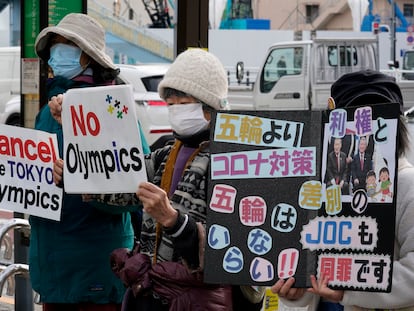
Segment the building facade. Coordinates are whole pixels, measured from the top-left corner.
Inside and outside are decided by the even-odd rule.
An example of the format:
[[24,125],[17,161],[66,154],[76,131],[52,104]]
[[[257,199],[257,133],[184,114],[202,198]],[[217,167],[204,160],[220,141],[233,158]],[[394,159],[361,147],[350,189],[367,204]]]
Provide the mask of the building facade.
[[[299,0],[295,1],[273,0],[252,0],[254,18],[263,19],[270,19],[271,23],[271,29],[286,30],[359,30],[355,28],[354,21],[361,26],[365,18],[379,21],[380,24],[389,25],[391,24],[392,11],[391,0],[330,0]],[[397,7],[396,18],[397,27],[402,25],[404,19],[409,24],[413,24],[414,6],[414,0],[396,0]]]
[[[209,0],[210,9],[209,11],[212,28],[220,24],[217,20],[220,14],[212,14],[218,9],[224,11],[221,17],[225,19],[226,11],[232,10],[234,18],[247,18],[264,19],[270,21],[270,30],[293,30],[297,31],[308,30],[330,30],[337,31],[350,30],[359,31],[362,25],[367,29],[375,21],[383,25],[391,26],[392,10],[391,2],[396,4],[395,21],[397,27],[404,27],[414,22],[414,0],[298,0],[294,1],[276,0]],[[99,0],[100,4],[113,10],[113,15],[122,19],[128,19],[134,22],[140,27],[154,27],[154,17],[161,19],[160,13],[167,12],[172,26],[176,23],[175,9],[179,0],[141,0],[137,1],[125,0]]]

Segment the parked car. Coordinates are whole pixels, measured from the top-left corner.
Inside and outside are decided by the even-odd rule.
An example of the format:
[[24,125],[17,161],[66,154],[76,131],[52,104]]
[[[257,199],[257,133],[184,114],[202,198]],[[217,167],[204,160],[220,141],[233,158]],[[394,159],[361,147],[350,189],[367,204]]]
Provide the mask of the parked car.
[[0,67],[2,71],[0,78],[0,122],[5,124],[20,125],[20,47],[15,46],[13,47],[0,47]]
[[6,124],[11,125],[20,126],[20,94],[19,96],[15,96],[10,99],[9,101],[5,102],[0,102],[0,124]]
[[168,111],[167,104],[159,97],[157,89],[159,84],[170,65],[166,63],[151,64],[140,64],[136,65],[116,64],[120,69],[120,74],[118,78],[118,83],[125,84],[131,84],[133,87],[133,94],[136,105],[136,114],[149,144],[152,150],[154,150],[173,140],[172,131],[168,118]]

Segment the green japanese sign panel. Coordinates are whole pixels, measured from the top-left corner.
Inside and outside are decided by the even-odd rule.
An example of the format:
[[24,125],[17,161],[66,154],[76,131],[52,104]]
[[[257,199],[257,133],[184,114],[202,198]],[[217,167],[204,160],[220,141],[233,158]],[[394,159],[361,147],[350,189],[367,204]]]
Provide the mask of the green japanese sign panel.
[[[41,0],[28,0],[23,2],[24,4],[23,18],[24,22],[24,29],[23,40],[25,55],[22,57],[31,58],[36,58],[34,47],[36,37],[40,30],[41,21],[40,20]],[[86,0],[48,0],[48,17],[47,26],[52,26],[57,24],[63,17],[69,13],[75,12],[82,13],[86,7]]]
[[22,57],[34,58],[37,57],[35,53],[34,45],[36,37],[39,32],[40,18],[40,5],[39,0],[31,0],[27,1],[24,1],[24,12],[23,10],[24,29],[23,40],[25,55],[22,55]]
[[83,1],[81,0],[73,1],[75,0],[49,0],[49,5],[48,7],[49,11],[48,18],[48,22],[49,26],[53,26],[57,24],[64,16],[70,13],[82,13],[83,11],[83,4],[82,6]]

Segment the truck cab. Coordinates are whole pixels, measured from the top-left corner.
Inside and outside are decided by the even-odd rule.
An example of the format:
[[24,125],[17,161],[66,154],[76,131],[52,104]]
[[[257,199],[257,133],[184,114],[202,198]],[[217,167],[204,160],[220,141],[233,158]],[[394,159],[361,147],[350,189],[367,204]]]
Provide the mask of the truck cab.
[[364,69],[377,69],[378,65],[377,52],[377,38],[347,38],[343,39],[321,38],[319,39],[278,43],[270,47],[258,74],[253,90],[253,97],[256,110],[287,110],[326,109],[332,83],[343,74]]

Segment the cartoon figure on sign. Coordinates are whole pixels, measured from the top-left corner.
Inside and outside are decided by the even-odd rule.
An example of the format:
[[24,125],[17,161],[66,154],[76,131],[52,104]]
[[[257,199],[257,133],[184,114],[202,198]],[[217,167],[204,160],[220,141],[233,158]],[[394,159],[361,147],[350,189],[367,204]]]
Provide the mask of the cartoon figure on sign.
[[366,191],[368,196],[371,200],[376,201],[375,196],[377,193],[376,189],[377,185],[376,180],[376,173],[372,170],[371,170],[367,173],[366,180]]
[[392,198],[392,193],[390,189],[392,183],[391,182],[389,176],[389,171],[387,167],[382,167],[379,173],[380,190],[382,195],[381,202],[385,202],[387,196],[390,196],[388,197]]

